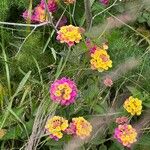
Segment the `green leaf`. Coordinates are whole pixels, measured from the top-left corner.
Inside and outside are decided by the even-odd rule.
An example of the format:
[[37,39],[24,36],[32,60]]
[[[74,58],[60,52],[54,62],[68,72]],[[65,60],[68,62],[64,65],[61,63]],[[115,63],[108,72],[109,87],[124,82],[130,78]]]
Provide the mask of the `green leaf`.
[[143,17],[147,20],[149,17],[149,13],[143,13]]
[[14,127],[12,127],[8,129],[5,135],[2,139],[3,140],[15,139],[19,139],[20,135],[21,137],[21,132],[22,132],[20,127],[18,126]]
[[97,85],[96,84],[92,84],[88,87],[87,91],[86,89],[84,94],[86,95],[84,95],[86,99],[93,100],[94,97],[99,93],[99,89]]
[[20,83],[15,93],[14,94],[12,99],[17,96],[20,91],[24,88],[24,86],[28,79],[31,73],[31,71],[29,71],[24,77]]
[[56,56],[56,52],[54,48],[52,47],[50,47],[52,54],[56,62],[57,57]]
[[135,144],[133,150],[149,150],[150,146],[150,139],[149,141],[150,137],[150,134],[144,134],[144,136],[143,134]]
[[111,146],[110,146],[108,150],[124,150],[124,147],[119,143],[115,141],[114,142]]
[[138,19],[139,24],[140,23],[142,23],[146,22],[146,19],[140,16]]
[[95,105],[93,109],[94,109],[95,112],[101,114],[105,113],[105,108],[104,110],[103,106],[99,105]]
[[147,23],[150,27],[150,16],[149,19],[147,22]]
[[107,148],[103,143],[103,145],[99,147],[99,150],[107,150]]
[[[5,125],[4,123],[3,127],[7,127],[12,125],[13,124],[17,123],[18,121],[15,117],[14,115],[10,114],[6,120]],[[15,115],[19,118],[21,118],[24,112],[25,108],[23,107],[19,108],[13,108],[12,110]],[[0,122],[2,122],[3,115],[1,116],[0,117]]]
[[137,96],[142,97],[142,96],[141,92],[134,87],[128,86],[127,87],[127,88],[131,93],[133,96]]

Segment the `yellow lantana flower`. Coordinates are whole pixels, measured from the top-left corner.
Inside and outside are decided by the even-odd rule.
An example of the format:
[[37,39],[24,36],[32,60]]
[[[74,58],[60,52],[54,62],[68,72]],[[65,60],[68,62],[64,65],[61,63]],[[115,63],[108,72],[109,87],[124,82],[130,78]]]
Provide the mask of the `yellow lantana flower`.
[[131,115],[134,115],[132,116],[136,115],[140,115],[142,111],[142,101],[137,98],[132,97],[131,95],[124,103],[123,107],[127,110],[127,112],[131,113]]
[[45,126],[45,127],[47,131],[50,135],[50,137],[56,140],[57,140],[63,137],[63,135],[62,131],[66,131],[65,130],[68,126],[68,120],[67,120],[62,117],[58,116],[53,116],[55,117],[50,118],[47,122]]
[[91,64],[91,68],[94,70],[99,70],[97,71],[101,72],[105,70],[107,70],[112,67],[112,60],[111,62],[110,57],[105,49],[102,49],[98,47],[96,47],[96,50],[92,53],[91,54],[91,58],[90,62]]

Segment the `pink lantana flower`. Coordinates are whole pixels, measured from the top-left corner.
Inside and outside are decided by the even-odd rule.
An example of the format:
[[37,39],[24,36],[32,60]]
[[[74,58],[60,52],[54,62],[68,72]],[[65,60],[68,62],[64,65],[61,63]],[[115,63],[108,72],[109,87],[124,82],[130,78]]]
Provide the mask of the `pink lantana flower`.
[[69,126],[65,131],[67,134],[80,137],[81,139],[85,139],[85,138],[89,137],[92,131],[92,125],[89,123],[91,122],[89,122],[82,117],[76,117],[78,118],[73,118],[72,121]]
[[124,124],[128,122],[128,118],[123,116],[124,117],[120,117],[116,118],[116,121],[114,121],[118,124]]
[[108,5],[109,4],[109,0],[98,0],[104,5]]
[[45,5],[45,0],[41,0],[41,1],[40,5],[44,8],[42,9],[46,9],[46,5],[47,3],[48,11],[52,13],[56,12],[58,7],[58,3],[57,0],[48,0],[46,4]]
[[113,82],[111,78],[110,77],[106,77],[103,81],[104,85],[107,87],[111,87],[113,84]]
[[22,15],[22,16],[25,20],[29,20],[28,19],[32,21],[33,21],[33,9],[30,13],[28,10],[25,10]]
[[44,22],[48,21],[48,15],[46,11],[46,9],[44,9],[41,5],[37,5],[39,6],[35,7],[33,17],[32,15],[32,20],[35,22]]
[[124,125],[118,125],[118,126],[116,129],[115,127],[114,138],[118,140],[118,142],[120,142],[123,146],[128,147],[130,147],[133,143],[137,141],[137,132],[131,125],[127,124],[122,124]]
[[51,85],[50,90],[50,96],[52,100],[53,101],[61,104],[62,105],[66,105],[66,106],[71,104],[74,103],[77,96],[77,90],[78,92],[75,82],[67,78],[63,77],[62,79],[57,80]]
[[[23,14],[23,18],[26,20],[29,19],[33,22],[35,23],[38,22],[47,22],[48,20],[48,13],[46,12],[46,8],[45,10],[41,5],[38,5],[38,6],[33,9],[35,10],[32,10],[31,15],[27,9]],[[29,16],[30,15],[32,16]]]

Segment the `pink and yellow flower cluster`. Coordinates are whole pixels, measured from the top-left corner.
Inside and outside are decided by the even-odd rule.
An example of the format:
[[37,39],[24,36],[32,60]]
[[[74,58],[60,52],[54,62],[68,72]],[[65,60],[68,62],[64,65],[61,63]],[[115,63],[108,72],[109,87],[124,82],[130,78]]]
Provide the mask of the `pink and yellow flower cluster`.
[[137,133],[136,131],[131,125],[127,124],[121,124],[123,125],[118,125],[118,126],[115,130],[114,134],[114,138],[118,140],[118,142],[120,142],[123,146],[130,147],[131,145],[132,144],[137,141]]
[[58,40],[62,43],[67,43],[69,47],[73,46],[75,43],[79,43],[82,38],[81,33],[81,31],[79,27],[76,27],[72,25],[67,25],[69,26],[62,26],[58,32],[57,31],[58,36],[57,34],[57,40]]
[[91,59],[90,61],[91,65],[91,69],[95,70],[99,70],[97,71],[101,72],[105,70],[107,70],[112,67],[112,60],[111,62],[110,57],[105,49],[95,46],[91,49]]
[[77,96],[77,90],[78,92],[75,82],[67,78],[64,77],[60,79],[55,81],[51,86],[50,89],[50,96],[53,101],[61,104],[62,105],[69,105],[75,102],[75,100]]
[[48,0],[47,4],[46,5],[44,0],[41,0],[40,4],[38,4],[30,13],[27,9],[23,14],[23,18],[26,20],[28,20],[28,19],[32,21],[33,22],[47,22],[48,20],[49,13],[53,13],[57,10],[57,6],[58,4],[57,0]]
[[111,62],[110,57],[107,52],[108,47],[107,44],[104,43],[102,46],[103,47],[98,47],[97,45],[93,45],[90,39],[87,39],[86,41],[86,45],[87,47],[90,51],[91,61],[90,59],[91,69],[94,70],[98,70],[99,72],[103,72],[101,71],[107,70],[112,67],[112,60]]
[[92,127],[90,123],[82,117],[74,118],[73,118],[71,123],[70,124],[69,126],[68,121],[69,120],[67,120],[62,117],[58,116],[55,116],[49,119],[48,120],[45,126],[45,128],[51,139],[53,139],[57,141],[63,137],[63,133],[66,133],[70,135],[74,135],[78,136],[83,139],[89,136],[90,136],[91,130],[92,132]]
[[79,118],[73,118],[71,124],[70,122],[69,128],[66,129],[66,132],[69,134],[80,137],[82,139],[83,139],[90,136],[91,130],[92,132],[92,127],[90,123],[82,117],[77,117]]
[[[127,147],[130,147],[135,141],[136,143],[137,133],[136,129],[135,129],[129,124],[128,123],[129,121],[127,117],[118,117],[120,118],[116,118],[116,123],[119,124],[117,128],[115,129],[114,138],[118,140],[121,144]],[[136,115],[140,115],[142,110],[142,101],[137,98],[135,98],[132,96],[130,96],[124,103],[123,107],[130,113],[131,113],[132,116]]]
[[132,113],[130,114],[134,116],[135,115],[139,116],[141,114],[142,110],[142,101],[137,98],[135,98],[131,96],[124,102],[124,103],[123,107],[128,111],[126,112]]
[[124,117],[120,117],[116,118],[116,123],[119,124],[124,124],[128,122],[128,118],[123,116]]
[[50,137],[51,138],[57,141],[63,137],[63,133],[62,132],[66,130],[68,126],[68,121],[62,117],[58,116],[55,116],[50,119],[48,119],[47,124],[46,122],[45,128]]

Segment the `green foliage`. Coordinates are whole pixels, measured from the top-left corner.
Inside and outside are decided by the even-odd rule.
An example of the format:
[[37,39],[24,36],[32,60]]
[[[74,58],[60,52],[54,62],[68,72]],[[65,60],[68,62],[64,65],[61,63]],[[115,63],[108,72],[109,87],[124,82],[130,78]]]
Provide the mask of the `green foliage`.
[[147,23],[147,24],[150,28],[150,10],[145,10],[142,12],[141,13],[138,18],[138,22],[141,23]]
[[0,21],[5,21],[10,14],[8,13],[12,13],[10,11],[12,7],[15,7],[16,10],[21,8],[22,9],[28,8],[29,2],[28,1],[20,0],[12,0],[14,1],[6,0],[1,0],[0,3],[0,9],[1,7],[0,12],[1,15],[0,16]]

